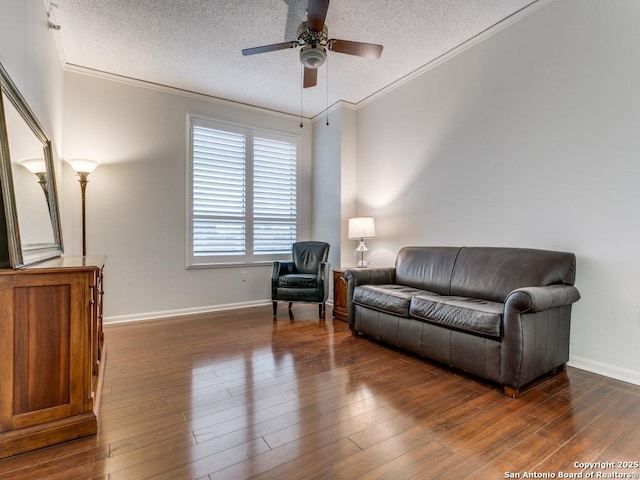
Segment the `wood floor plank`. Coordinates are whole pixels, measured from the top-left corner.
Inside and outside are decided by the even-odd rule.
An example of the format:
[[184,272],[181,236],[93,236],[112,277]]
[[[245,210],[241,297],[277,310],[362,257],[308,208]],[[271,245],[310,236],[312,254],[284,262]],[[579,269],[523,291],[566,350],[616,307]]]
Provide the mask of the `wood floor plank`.
[[[623,421],[628,423],[626,427],[622,426],[614,426],[611,428],[619,428],[621,432],[620,436],[610,445],[601,452],[595,459],[596,462],[613,462],[617,464],[619,462],[640,462],[640,460],[634,460],[639,456],[640,436],[640,418],[636,417],[631,423],[628,417],[625,413]],[[640,477],[640,468],[638,472]]]
[[[415,426],[415,420],[403,417],[403,420],[407,420],[414,425],[410,428],[404,428],[400,432],[374,444],[338,463],[333,465],[333,469],[344,479],[353,479],[358,478],[391,461],[416,449],[421,448],[428,444],[434,444],[435,433],[429,430],[427,426],[421,425]],[[452,452],[446,451],[447,456]],[[441,448],[441,444],[436,445]]]
[[284,428],[264,437],[268,444],[274,448],[293,442],[309,440],[321,444],[332,437],[337,438],[348,437],[349,434],[381,421],[391,418],[396,415],[384,407],[365,400],[330,414],[317,417],[303,425],[299,424]]
[[209,455],[201,455],[196,458],[186,457],[182,455],[168,455],[159,459],[155,459],[138,464],[134,467],[121,470],[111,473],[110,480],[135,480],[152,479],[159,480],[163,479],[170,480],[196,478],[207,475],[211,472],[218,471],[243,460],[269,450],[269,448],[263,440],[259,439],[241,444],[221,451],[214,452]]
[[[622,434],[627,432],[629,418],[637,419],[640,414],[640,397],[633,395],[619,398],[607,405],[602,414],[594,418],[589,427],[579,430],[574,436],[551,455],[536,466],[535,470],[574,473],[583,471],[583,467],[575,467],[574,462],[595,462],[600,454],[615,444]],[[640,443],[638,443],[633,457],[640,455]],[[567,459],[575,459],[568,462]],[[611,463],[611,459],[605,461]]]
[[[526,438],[536,432],[544,423],[526,415],[514,415],[509,419],[498,423],[492,428],[487,429],[480,435],[470,436],[465,446],[460,446],[452,455],[435,465],[429,465],[424,467],[430,478],[467,478],[487,464],[496,459]],[[441,437],[437,436],[439,443]],[[503,472],[501,478],[505,477]]]
[[268,479],[289,478],[280,476],[284,470],[291,472],[291,479],[298,478],[304,479],[304,476],[297,476],[296,471],[300,465],[309,464],[313,466],[315,458],[322,463],[321,467],[315,466],[320,471],[330,467],[330,465],[359,451],[357,447],[347,439],[341,439],[321,448],[309,442],[299,443],[291,442],[280,447],[268,451],[264,453],[247,459],[232,466],[209,474],[210,480],[237,480],[262,477]]
[[442,396],[431,401],[425,401],[425,407],[416,412],[412,410],[402,412],[393,405],[393,409],[398,413],[398,416],[392,418],[387,421],[376,424],[368,428],[351,435],[349,438],[362,449],[365,450],[372,446],[384,441],[414,427],[418,424],[426,424],[430,428],[432,427],[427,423],[430,418],[438,416],[465,403],[471,399],[480,395],[474,390],[463,388],[451,394]]
[[430,479],[465,478],[479,480],[504,477],[507,472],[569,471],[574,461],[636,461],[640,436],[640,387],[569,367],[566,373],[543,378],[524,388],[517,399],[506,398],[498,386],[350,333],[346,323],[328,318],[318,321],[316,306],[295,305],[292,317],[282,311],[275,321],[268,306],[122,325],[106,325],[105,335],[109,348],[97,435],[0,460],[0,479],[88,480],[145,479],[197,480],[270,479],[340,480],[355,479]]
[[[473,444],[495,430],[504,426],[509,427],[519,420],[524,418],[531,423],[536,419],[525,414],[530,407],[526,402],[515,399],[510,399],[515,401],[510,401],[504,404],[488,405],[485,411],[475,416],[464,423],[451,428],[448,423],[446,427],[436,427],[435,429],[438,433],[438,441],[452,451],[457,452],[466,448],[469,444]],[[543,422],[539,421],[539,429],[543,426]]]
[[528,436],[503,453],[474,472],[466,477],[469,480],[483,480],[496,478],[518,478],[516,477],[509,477],[509,474],[516,474],[521,475],[525,472],[532,472],[534,468],[542,459],[546,458],[554,452],[558,450],[560,446],[556,443],[535,433]]
[[568,441],[584,428],[586,428],[607,409],[611,400],[610,394],[611,390],[603,383],[577,396],[572,403],[571,408],[541,430],[540,434],[554,441],[559,444],[563,444]]
[[403,479],[420,478],[446,478],[432,476],[428,470],[430,465],[439,464],[445,459],[451,456],[451,452],[436,441],[431,441],[420,447],[411,450],[376,468],[357,478],[365,478],[369,480]]

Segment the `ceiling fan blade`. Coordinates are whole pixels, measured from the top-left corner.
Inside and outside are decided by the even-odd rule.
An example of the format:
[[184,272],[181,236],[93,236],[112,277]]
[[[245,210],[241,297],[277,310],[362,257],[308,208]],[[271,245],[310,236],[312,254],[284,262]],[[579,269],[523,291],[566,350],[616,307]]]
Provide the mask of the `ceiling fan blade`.
[[329,5],[329,0],[308,0],[307,19],[307,25],[310,29],[318,32],[322,32],[324,25]]
[[317,69],[305,68],[304,69],[303,87],[306,88],[312,87],[317,85]]
[[293,41],[289,42],[286,42],[268,45],[250,48],[244,49],[242,51],[243,56],[265,53],[290,48],[294,48],[299,46],[298,41]]
[[382,45],[335,39],[333,39],[328,41],[327,46],[330,51],[358,56],[368,58],[376,59],[380,58],[383,49]]

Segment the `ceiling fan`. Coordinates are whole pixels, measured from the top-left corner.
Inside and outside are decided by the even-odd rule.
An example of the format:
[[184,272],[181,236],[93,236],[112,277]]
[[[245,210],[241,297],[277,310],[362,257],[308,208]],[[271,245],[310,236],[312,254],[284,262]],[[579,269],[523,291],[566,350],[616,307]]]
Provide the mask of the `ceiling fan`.
[[382,45],[328,38],[328,29],[325,22],[330,0],[308,0],[307,19],[300,24],[297,29],[298,40],[250,48],[243,49],[241,53],[245,56],[292,48],[301,47],[300,54],[300,61],[304,67],[303,88],[314,87],[317,83],[317,68],[325,63],[327,50],[340,53],[375,59],[380,57],[383,49]]

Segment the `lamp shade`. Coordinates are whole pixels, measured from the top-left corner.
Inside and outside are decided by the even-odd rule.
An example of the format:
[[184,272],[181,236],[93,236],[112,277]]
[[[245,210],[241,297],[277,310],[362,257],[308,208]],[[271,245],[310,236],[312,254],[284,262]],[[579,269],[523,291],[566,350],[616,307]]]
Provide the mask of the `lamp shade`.
[[99,164],[98,162],[93,160],[87,159],[73,158],[75,159],[66,159],[67,163],[69,163],[74,170],[79,173],[91,173]]
[[45,159],[38,157],[33,158],[27,158],[19,160],[17,163],[28,169],[31,173],[36,174],[41,173],[45,173],[47,169],[46,168]]
[[348,238],[351,239],[376,238],[375,225],[373,217],[357,217],[349,219],[348,228]]

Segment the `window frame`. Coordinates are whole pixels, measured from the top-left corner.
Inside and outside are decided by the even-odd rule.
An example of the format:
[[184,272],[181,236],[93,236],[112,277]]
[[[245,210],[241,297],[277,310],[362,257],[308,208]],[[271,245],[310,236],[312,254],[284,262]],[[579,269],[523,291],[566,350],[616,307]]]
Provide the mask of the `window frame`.
[[[279,254],[254,254],[254,235],[253,227],[256,221],[254,214],[254,154],[253,150],[255,137],[287,142],[295,146],[296,158],[296,199],[295,216],[296,236],[294,242],[300,238],[301,186],[301,135],[252,125],[230,122],[202,116],[187,114],[187,145],[186,200],[187,221],[186,230],[186,269],[207,268],[218,268],[242,266],[256,266],[269,265],[278,260],[291,260],[291,251]],[[246,208],[244,217],[245,227],[245,254],[215,255],[194,255],[194,207],[193,203],[194,149],[193,126],[243,134],[245,139],[245,196]]]

